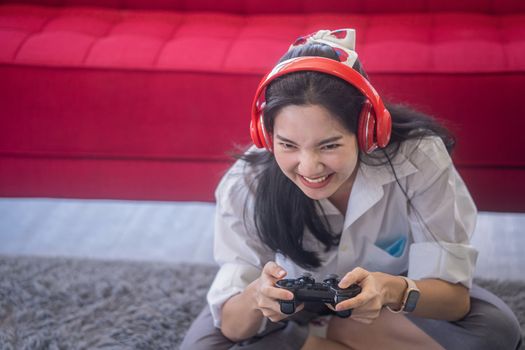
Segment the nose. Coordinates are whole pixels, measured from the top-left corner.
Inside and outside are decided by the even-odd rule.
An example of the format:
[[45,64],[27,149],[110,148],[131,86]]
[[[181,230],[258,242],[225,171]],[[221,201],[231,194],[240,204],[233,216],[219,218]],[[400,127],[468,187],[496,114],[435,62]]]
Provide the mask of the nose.
[[319,154],[317,152],[309,151],[302,151],[300,154],[298,166],[298,173],[304,176],[311,177],[321,175],[324,169],[324,165]]

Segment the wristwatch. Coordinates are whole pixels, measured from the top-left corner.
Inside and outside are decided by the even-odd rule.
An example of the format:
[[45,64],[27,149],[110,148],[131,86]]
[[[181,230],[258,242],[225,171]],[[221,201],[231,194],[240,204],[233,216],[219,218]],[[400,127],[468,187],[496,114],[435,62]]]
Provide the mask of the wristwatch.
[[399,312],[409,313],[415,310],[420,295],[420,291],[414,281],[408,278],[403,276],[398,276],[405,280],[407,284],[407,288],[406,288],[401,306],[399,310],[394,310],[387,306],[388,310],[394,313],[401,313]]

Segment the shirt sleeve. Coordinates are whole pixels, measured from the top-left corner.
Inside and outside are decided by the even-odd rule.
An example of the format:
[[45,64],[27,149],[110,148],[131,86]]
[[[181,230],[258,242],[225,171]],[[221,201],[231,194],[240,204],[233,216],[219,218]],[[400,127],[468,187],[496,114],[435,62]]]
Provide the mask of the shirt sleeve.
[[411,153],[416,159],[411,159],[419,170],[408,181],[408,194],[414,207],[408,207],[410,226],[414,242],[410,247],[408,276],[415,279],[437,278],[453,283],[460,283],[469,288],[472,286],[472,280],[478,253],[469,243],[475,227],[477,212],[475,205],[463,181],[454,166],[441,139],[433,138],[420,143],[418,152]]
[[241,164],[236,164],[222,179],[215,193],[216,201],[214,248],[214,257],[220,267],[207,295],[207,300],[211,310],[215,327],[221,327],[221,312],[223,304],[234,295],[244,290],[247,285],[259,277],[265,263],[272,260],[273,253],[260,240],[256,232],[253,222],[253,197],[245,180]]

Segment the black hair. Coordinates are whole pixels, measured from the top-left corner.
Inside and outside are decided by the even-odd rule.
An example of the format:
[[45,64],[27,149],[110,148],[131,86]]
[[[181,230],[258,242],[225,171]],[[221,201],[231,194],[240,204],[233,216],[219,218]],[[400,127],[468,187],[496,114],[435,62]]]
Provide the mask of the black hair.
[[[327,251],[339,243],[341,232],[334,232],[325,216],[318,213],[323,210],[318,202],[306,196],[281,170],[271,152],[251,152],[238,156],[249,166],[262,167],[252,185],[255,195],[253,218],[258,235],[263,243],[273,250],[286,256],[305,269],[319,267],[322,262],[316,252],[306,250],[303,246],[304,233],[307,228],[314,237],[322,243]],[[339,78],[319,72],[305,71],[281,76],[270,83],[265,94],[264,122],[268,132],[272,133],[275,118],[284,107],[292,105],[319,105],[325,108],[341,122],[350,132],[357,134],[359,113],[365,98],[356,88]],[[386,148],[375,151],[367,155],[360,151],[359,161],[374,165],[390,164],[395,173],[391,160],[396,154],[404,140],[419,139],[429,136],[439,136],[450,154],[456,141],[448,130],[434,119],[405,105],[384,103],[392,117],[392,130],[390,142]],[[332,47],[322,44],[310,44],[293,48],[281,58],[280,62],[291,58],[305,56],[316,56],[339,60]],[[358,59],[353,68],[368,79]]]

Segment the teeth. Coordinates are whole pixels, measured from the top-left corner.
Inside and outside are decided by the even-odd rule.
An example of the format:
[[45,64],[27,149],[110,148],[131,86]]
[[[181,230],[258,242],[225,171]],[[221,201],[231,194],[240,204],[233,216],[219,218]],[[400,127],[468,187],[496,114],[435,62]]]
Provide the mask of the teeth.
[[308,182],[315,183],[319,183],[324,181],[329,176],[320,177],[322,178],[312,179],[308,178],[303,176],[303,178],[307,180]]

